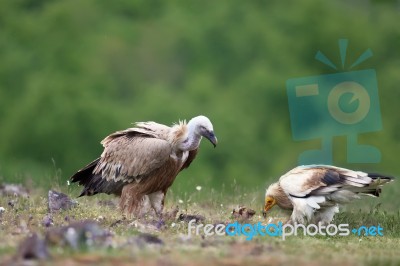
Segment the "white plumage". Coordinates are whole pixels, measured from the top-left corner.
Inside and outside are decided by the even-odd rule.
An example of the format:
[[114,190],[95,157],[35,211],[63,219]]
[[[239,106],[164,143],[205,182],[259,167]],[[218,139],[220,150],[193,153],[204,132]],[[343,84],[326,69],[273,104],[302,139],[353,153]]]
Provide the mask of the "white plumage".
[[359,198],[359,194],[363,194],[378,197],[381,192],[381,186],[393,180],[392,177],[379,174],[368,173],[341,168],[333,166],[323,165],[309,165],[297,167],[280,177],[279,181],[270,185],[266,190],[264,211],[265,213],[276,204],[284,209],[293,210],[289,222],[303,224],[320,222],[324,224],[328,224],[332,221],[334,216],[339,210],[339,204],[345,204],[355,199]]

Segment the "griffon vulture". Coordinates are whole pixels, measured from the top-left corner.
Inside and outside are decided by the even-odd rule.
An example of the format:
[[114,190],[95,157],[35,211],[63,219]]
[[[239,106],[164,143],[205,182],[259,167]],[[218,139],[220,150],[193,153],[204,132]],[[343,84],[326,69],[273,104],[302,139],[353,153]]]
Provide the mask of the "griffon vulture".
[[293,210],[292,214],[288,222],[305,224],[308,223],[316,223],[328,224],[332,221],[334,216],[339,210],[338,205],[348,203],[354,199],[359,199],[358,194],[363,194],[371,196],[378,197],[381,192],[381,186],[386,183],[392,181],[392,177],[377,174],[354,171],[348,169],[325,165],[308,165],[297,167],[280,177],[279,181],[270,185],[266,190],[264,210],[264,216],[274,205],[278,205],[281,209]]
[[141,216],[153,209],[157,215],[161,216],[164,204],[164,199],[167,191],[174,181],[179,172],[188,167],[196,156],[202,137],[206,138],[216,147],[217,139],[214,133],[212,124],[206,116],[198,116],[191,119],[188,123],[182,121],[170,127],[154,122],[136,122],[135,127],[113,133],[100,142],[105,147],[101,157],[95,160],[80,170],[71,177],[72,182],[77,182],[84,187],[80,196],[90,196],[100,193],[112,194],[120,196],[120,209],[130,215]]

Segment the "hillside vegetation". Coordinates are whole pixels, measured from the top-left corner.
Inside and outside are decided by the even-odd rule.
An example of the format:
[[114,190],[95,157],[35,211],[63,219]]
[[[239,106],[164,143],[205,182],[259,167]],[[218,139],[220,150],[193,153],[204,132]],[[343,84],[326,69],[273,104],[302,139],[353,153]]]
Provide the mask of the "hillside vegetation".
[[[383,129],[377,132],[361,134],[359,141],[376,146],[383,155],[379,164],[348,164],[346,160],[346,140],[343,135],[334,139],[334,164],[356,169],[399,175],[398,152],[400,148],[400,121],[398,117],[400,44],[399,11],[396,1],[205,1],[77,1],[18,0],[0,2],[0,181],[13,182],[25,182],[30,179],[40,184],[49,184],[56,174],[63,183],[75,171],[102,153],[100,142],[110,132],[130,127],[132,122],[150,120],[169,124],[201,114],[207,115],[213,122],[220,143],[216,149],[204,142],[196,162],[176,180],[174,187],[181,192],[198,185],[229,191],[232,183],[262,193],[266,185],[297,164],[297,157],[303,150],[320,147],[320,139],[296,143],[292,138],[286,88],[286,80],[293,78],[348,71],[351,64],[369,47],[374,56],[351,70],[375,69],[377,74]],[[393,182],[382,195],[387,208],[397,208],[394,196],[400,192],[399,182]],[[349,39],[345,67],[341,69],[338,39]],[[319,49],[340,68],[335,70],[313,59]]]

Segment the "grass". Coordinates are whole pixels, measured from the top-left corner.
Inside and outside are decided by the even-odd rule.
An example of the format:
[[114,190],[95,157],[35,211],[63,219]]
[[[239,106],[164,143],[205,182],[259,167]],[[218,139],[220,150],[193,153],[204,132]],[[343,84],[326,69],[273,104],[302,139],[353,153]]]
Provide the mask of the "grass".
[[[292,236],[284,240],[278,237],[258,236],[247,242],[244,236],[188,236],[188,223],[171,218],[166,220],[166,227],[162,230],[153,230],[143,222],[134,223],[128,219],[124,219],[117,208],[109,205],[99,204],[100,200],[106,201],[115,200],[109,196],[100,195],[95,197],[78,198],[78,207],[53,214],[53,228],[69,224],[70,221],[91,220],[97,221],[101,227],[111,231],[112,235],[106,244],[86,246],[76,249],[58,244],[50,245],[51,258],[37,264],[44,265],[130,265],[134,263],[142,265],[251,265],[396,265],[400,264],[400,254],[398,250],[400,243],[400,213],[387,211],[383,208],[384,204],[376,204],[367,208],[358,208],[364,203],[360,201],[335,217],[335,224],[348,223],[351,227],[379,225],[384,228],[384,236],[369,237],[350,234],[349,236]],[[0,197],[0,205],[7,210],[0,217],[0,265],[10,263],[15,257],[19,245],[31,232],[37,232],[43,237],[48,229],[41,222],[47,214],[47,189],[31,187],[29,198],[10,196]],[[222,193],[211,189],[203,188],[199,191],[194,189],[185,193],[170,192],[167,197],[165,210],[169,211],[179,205],[179,213],[201,215],[205,217],[204,223],[229,222],[235,221],[231,214],[233,209],[242,204],[258,212],[247,223],[266,222],[260,214],[263,196],[258,193],[241,191],[237,189],[232,193]],[[163,241],[163,245],[151,244],[139,245],[133,240],[144,231],[154,234]],[[79,194],[76,189],[68,186],[55,185],[54,189],[74,197]],[[286,219],[285,213],[276,208],[271,213],[274,222]],[[12,201],[13,208],[8,204]]]

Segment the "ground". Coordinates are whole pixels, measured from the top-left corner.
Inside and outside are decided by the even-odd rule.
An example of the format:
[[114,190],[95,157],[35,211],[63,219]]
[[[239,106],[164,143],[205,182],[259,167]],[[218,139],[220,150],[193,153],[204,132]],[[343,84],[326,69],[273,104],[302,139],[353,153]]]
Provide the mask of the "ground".
[[[198,223],[211,224],[231,223],[236,221],[253,224],[285,221],[287,213],[275,208],[266,219],[261,215],[262,197],[257,193],[243,193],[237,192],[226,195],[218,193],[211,189],[197,187],[191,194],[186,194],[182,199],[171,191],[168,196],[165,210],[168,214],[161,223],[158,219],[137,220],[123,217],[116,206],[116,199],[110,196],[102,196],[78,198],[78,204],[70,209],[48,213],[48,190],[31,188],[26,195],[4,195],[0,197],[0,207],[5,208],[0,217],[0,265],[20,264],[33,265],[128,265],[135,263],[142,265],[311,265],[400,265],[400,254],[398,250],[400,243],[400,213],[388,213],[376,205],[368,210],[353,208],[339,214],[335,220],[335,224],[348,223],[351,228],[363,225],[370,226],[380,225],[383,229],[383,236],[368,236],[351,234],[347,236],[289,236],[283,241],[281,237],[257,236],[250,240],[246,240],[246,236],[205,236],[203,232],[200,236],[188,235],[188,221],[192,218],[199,219]],[[49,252],[40,260],[23,260],[24,253],[23,242],[35,232],[43,245],[39,247]],[[239,209],[238,205],[244,205],[256,211],[255,215],[249,218],[239,215],[232,217],[232,209]],[[56,187],[55,189],[75,198],[78,193],[68,188]],[[79,237],[71,239],[71,230],[64,229],[71,225],[76,224],[74,233],[78,232]],[[27,244],[28,249],[36,244]]]

